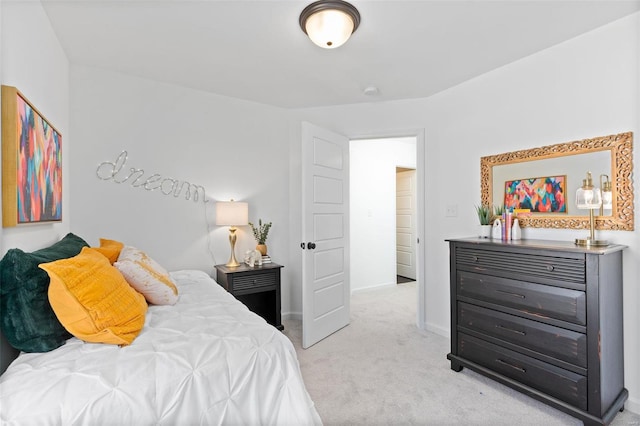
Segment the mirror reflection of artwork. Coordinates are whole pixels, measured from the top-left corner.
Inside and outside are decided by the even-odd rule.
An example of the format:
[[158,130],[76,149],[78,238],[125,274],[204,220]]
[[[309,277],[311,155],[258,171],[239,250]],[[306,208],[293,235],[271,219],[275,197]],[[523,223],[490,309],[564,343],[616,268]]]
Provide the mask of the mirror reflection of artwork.
[[567,229],[590,229],[590,210],[577,210],[573,201],[577,190],[580,186],[586,171],[591,171],[593,176],[607,175],[611,177],[612,191],[612,209],[604,209],[603,215],[596,215],[595,227],[599,230],[615,230],[634,231],[634,200],[633,155],[634,149],[632,132],[622,133],[526,149],[481,157],[480,164],[481,194],[481,204],[498,206],[504,202],[505,182],[531,176],[555,176],[561,174],[566,176],[566,213],[534,213],[518,216],[521,227]]
[[567,213],[566,198],[566,176],[553,176],[522,179],[505,181],[504,205],[507,210],[528,210],[533,213]]

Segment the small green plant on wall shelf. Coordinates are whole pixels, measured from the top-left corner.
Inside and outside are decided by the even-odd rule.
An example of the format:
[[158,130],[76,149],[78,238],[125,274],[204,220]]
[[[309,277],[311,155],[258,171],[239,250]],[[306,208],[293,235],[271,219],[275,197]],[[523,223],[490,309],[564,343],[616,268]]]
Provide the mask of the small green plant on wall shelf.
[[252,222],[249,222],[254,236],[258,244],[256,248],[263,256],[267,256],[267,249],[266,242],[272,223],[268,222],[263,223],[260,218],[258,224],[257,228]]

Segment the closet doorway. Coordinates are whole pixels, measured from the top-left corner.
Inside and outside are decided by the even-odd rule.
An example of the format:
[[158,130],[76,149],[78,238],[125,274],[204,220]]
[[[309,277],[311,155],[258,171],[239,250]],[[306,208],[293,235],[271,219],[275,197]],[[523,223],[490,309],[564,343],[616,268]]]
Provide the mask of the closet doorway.
[[400,284],[416,280],[416,246],[417,236],[416,225],[417,221],[416,200],[416,172],[415,168],[396,167],[396,266],[397,284]]

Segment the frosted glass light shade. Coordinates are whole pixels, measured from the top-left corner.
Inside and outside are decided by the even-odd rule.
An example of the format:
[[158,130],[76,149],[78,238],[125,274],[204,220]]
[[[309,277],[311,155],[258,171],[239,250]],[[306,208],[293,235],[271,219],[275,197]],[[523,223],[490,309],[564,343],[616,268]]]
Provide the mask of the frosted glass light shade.
[[309,36],[313,43],[323,48],[330,49],[336,48],[344,44],[358,27],[360,23],[360,15],[357,9],[349,3],[343,0],[318,0],[308,5],[301,13],[299,19],[300,28]]
[[599,208],[602,202],[601,192],[599,188],[593,188],[589,189],[579,188],[576,192],[576,205],[578,209],[595,209]]
[[318,46],[329,49],[338,47],[344,44],[350,37],[354,29],[354,23],[350,16],[342,11],[329,9],[315,13],[307,19],[305,27],[306,32],[312,41]]
[[248,203],[243,202],[228,201],[230,202],[216,202],[216,225],[221,226],[243,226],[248,224]]
[[602,194],[602,198],[603,208],[606,209],[611,210],[612,208],[612,203],[613,195],[611,191],[603,191]]
[[[612,185],[608,175],[604,174],[600,174],[600,185],[602,193],[602,204],[603,202],[602,208],[604,209],[611,210],[613,206],[612,205],[613,196],[612,189]],[[603,214],[602,210],[600,214]]]

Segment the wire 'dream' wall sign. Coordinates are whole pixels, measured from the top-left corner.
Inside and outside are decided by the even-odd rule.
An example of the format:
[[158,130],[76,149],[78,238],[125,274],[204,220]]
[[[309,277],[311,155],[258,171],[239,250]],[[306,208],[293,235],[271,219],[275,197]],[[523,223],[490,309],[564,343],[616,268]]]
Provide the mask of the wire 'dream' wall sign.
[[163,195],[172,195],[175,199],[184,194],[184,200],[191,200],[197,203],[201,198],[203,203],[207,203],[205,187],[168,177],[163,177],[163,175],[156,173],[148,175],[145,179],[145,170],[132,167],[127,170],[123,170],[124,166],[128,159],[128,155],[127,151],[122,151],[114,162],[109,161],[105,161],[99,164],[96,170],[96,174],[99,179],[107,181],[110,180],[118,184],[123,184],[128,182],[133,188],[140,188],[150,191],[160,190]]

